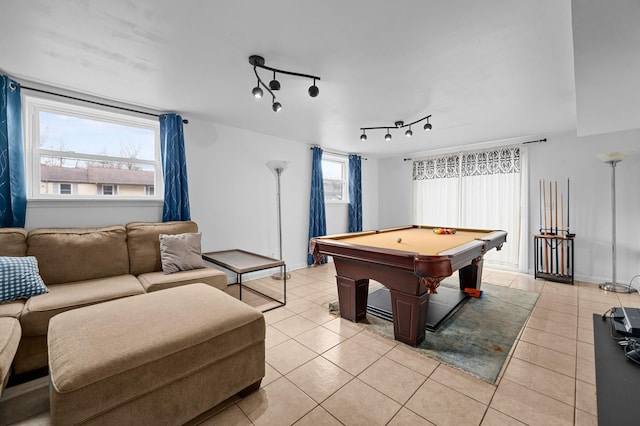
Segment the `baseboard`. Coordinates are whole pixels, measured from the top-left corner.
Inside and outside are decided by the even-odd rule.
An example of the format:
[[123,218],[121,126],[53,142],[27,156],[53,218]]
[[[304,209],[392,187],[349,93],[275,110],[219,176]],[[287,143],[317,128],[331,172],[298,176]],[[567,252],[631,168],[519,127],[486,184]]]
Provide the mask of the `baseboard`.
[[7,425],[27,419],[45,411],[49,411],[49,375],[20,384],[5,389],[0,400],[0,426]]

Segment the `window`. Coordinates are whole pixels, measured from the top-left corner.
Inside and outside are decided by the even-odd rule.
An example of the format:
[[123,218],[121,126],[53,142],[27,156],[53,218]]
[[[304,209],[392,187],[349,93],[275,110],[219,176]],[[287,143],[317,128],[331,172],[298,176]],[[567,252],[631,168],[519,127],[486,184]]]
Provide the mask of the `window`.
[[348,163],[346,158],[328,156],[322,159],[322,164],[323,180],[325,201],[342,202],[348,202]]
[[64,195],[68,195],[72,194],[72,185],[69,183],[60,183],[59,186],[59,194]]
[[159,199],[153,189],[163,185],[162,179],[158,119],[144,118],[82,105],[78,103],[62,102],[46,98],[24,96],[25,141],[27,157],[28,195],[30,199],[62,198],[67,199]]
[[507,231],[509,241],[500,252],[492,251],[486,254],[484,258],[488,264],[516,269],[520,267],[521,253],[526,253],[527,239],[522,237],[524,224],[523,215],[529,214],[522,207],[528,198],[527,186],[521,183],[529,181],[523,175],[521,156],[524,151],[521,146],[505,146],[482,150],[442,155],[413,161],[413,222],[417,224],[486,229],[499,229]]
[[115,194],[113,185],[103,185],[102,188],[102,194],[110,196]]

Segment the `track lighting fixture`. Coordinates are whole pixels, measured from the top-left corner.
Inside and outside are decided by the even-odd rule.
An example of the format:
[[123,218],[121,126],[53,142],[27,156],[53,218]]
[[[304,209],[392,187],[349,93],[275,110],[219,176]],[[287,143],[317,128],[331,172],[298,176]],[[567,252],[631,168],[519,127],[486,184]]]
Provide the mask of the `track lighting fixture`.
[[[281,84],[276,78],[276,73],[285,74],[300,77],[308,78],[313,80],[313,85],[309,87],[308,91],[309,97],[317,97],[319,93],[319,89],[316,85],[316,80],[320,80],[320,77],[272,68],[265,65],[265,61],[263,57],[256,55],[251,55],[249,58],[249,62],[253,67],[253,69],[258,81],[257,86],[253,88],[252,93],[255,98],[261,98],[263,95],[263,91],[260,86],[264,87],[272,96],[272,110],[275,112],[281,111],[282,107],[281,103],[276,101],[276,97],[273,91],[279,91],[281,88]],[[273,78],[267,86],[260,77],[257,71],[257,68],[265,69],[273,72]]]
[[[422,121],[426,120],[427,122],[424,126],[424,130],[428,131],[432,129],[432,126],[429,122],[430,115],[427,116],[419,119],[407,124],[404,123],[404,121],[399,120],[394,123],[396,129],[407,127],[409,128],[405,132],[405,136],[409,137],[413,136],[413,132],[410,127]],[[366,130],[386,129],[387,131],[384,137],[385,141],[389,141],[393,138],[390,132],[390,126],[376,126],[374,127],[363,127],[359,129],[363,131],[360,137],[360,140],[365,141],[367,140],[367,136],[365,133]]]

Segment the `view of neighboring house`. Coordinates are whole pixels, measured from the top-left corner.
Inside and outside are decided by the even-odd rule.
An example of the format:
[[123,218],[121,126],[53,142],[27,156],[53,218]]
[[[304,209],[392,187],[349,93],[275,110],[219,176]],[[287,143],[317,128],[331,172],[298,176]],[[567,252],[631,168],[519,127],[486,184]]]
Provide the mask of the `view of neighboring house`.
[[141,196],[153,196],[155,192],[153,171],[132,170],[115,168],[97,167],[75,168],[40,165],[40,194],[85,195]]

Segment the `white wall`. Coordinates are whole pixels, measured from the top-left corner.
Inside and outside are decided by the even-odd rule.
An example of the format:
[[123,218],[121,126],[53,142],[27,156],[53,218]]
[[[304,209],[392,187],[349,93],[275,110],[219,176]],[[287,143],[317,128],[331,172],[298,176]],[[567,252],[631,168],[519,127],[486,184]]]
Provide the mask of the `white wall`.
[[412,224],[412,161],[406,161],[402,158],[388,158],[379,160],[379,179],[380,195],[379,202],[380,228],[387,228]]
[[198,223],[203,234],[202,251],[211,251],[238,248],[274,257],[278,255],[276,178],[266,166],[268,160],[286,160],[290,162],[281,177],[282,235],[283,257],[291,269],[305,265],[305,252],[308,221],[311,151],[306,145],[200,120],[192,119],[185,129],[186,154],[188,163],[189,187],[192,219]]
[[[570,207],[571,212],[570,225],[571,232],[576,234],[575,279],[598,283],[611,279],[611,167],[596,159],[596,153],[639,150],[640,142],[640,129],[578,138],[570,134],[548,137],[546,143],[527,145],[529,154],[529,233],[525,236],[530,242],[528,269],[533,272],[533,234],[539,231],[539,179],[558,180],[559,186],[569,178],[571,182]],[[636,153],[618,164],[616,169],[617,203],[617,272],[618,282],[627,282],[640,271],[640,153]],[[412,200],[411,161],[403,162],[402,158],[380,159],[380,227],[404,225],[411,223]]]

